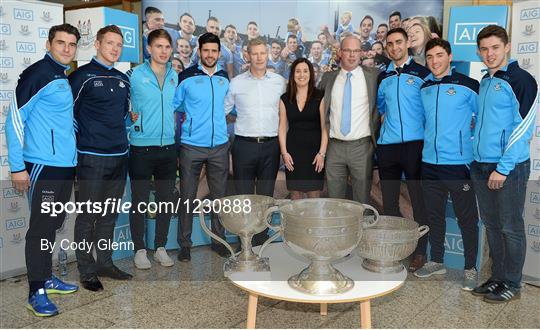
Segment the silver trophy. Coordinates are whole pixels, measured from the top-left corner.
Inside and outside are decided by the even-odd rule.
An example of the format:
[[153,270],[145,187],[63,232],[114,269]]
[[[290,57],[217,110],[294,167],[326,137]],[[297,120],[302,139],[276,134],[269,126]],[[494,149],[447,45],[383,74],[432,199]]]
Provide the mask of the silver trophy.
[[[348,255],[353,251],[361,239],[363,228],[367,228],[376,224],[379,213],[371,206],[348,200],[319,198],[321,199],[307,199],[290,201],[279,206],[279,211],[281,215],[281,226],[267,225],[272,229],[278,232],[263,245],[259,253],[261,257],[264,249],[280,233],[285,243],[295,252],[311,260],[310,265],[298,274],[289,278],[288,282],[291,287],[304,293],[320,295],[337,294],[350,290],[354,285],[354,281],[344,275],[333,267],[331,263]],[[375,216],[372,223],[364,223],[364,211],[367,209],[373,210]]]
[[199,216],[200,223],[203,230],[210,236],[224,245],[231,253],[231,257],[227,258],[224,263],[224,272],[226,276],[232,273],[239,272],[259,272],[270,271],[268,258],[259,258],[252,250],[252,237],[261,232],[267,227],[267,222],[271,221],[272,213],[278,209],[274,207],[274,198],[260,195],[236,195],[219,198],[220,212],[218,212],[220,222],[227,231],[238,236],[241,242],[241,252],[235,253],[232,247],[224,240],[209,230],[204,220],[204,216]]
[[358,254],[363,258],[362,266],[368,270],[379,273],[397,273],[405,269],[400,261],[404,259],[413,253],[417,245],[419,238],[423,236],[429,231],[429,227],[425,225],[419,227],[415,221],[405,218],[389,216],[380,216],[376,225],[370,228],[365,230],[357,249]]

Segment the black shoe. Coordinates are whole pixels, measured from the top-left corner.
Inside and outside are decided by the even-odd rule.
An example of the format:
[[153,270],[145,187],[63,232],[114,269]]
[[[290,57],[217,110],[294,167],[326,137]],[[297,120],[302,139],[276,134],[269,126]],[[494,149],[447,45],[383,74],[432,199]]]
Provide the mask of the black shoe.
[[520,289],[511,287],[505,283],[502,283],[496,288],[491,292],[485,295],[483,300],[489,303],[496,304],[503,303],[520,298]]
[[211,249],[219,255],[219,256],[223,258],[227,258],[231,256],[231,254],[229,250],[222,245],[216,245],[212,244],[211,247]]
[[179,261],[184,262],[188,262],[191,260],[190,249],[189,247],[182,247],[179,252],[177,258]]
[[132,275],[121,270],[115,266],[113,264],[113,266],[105,268],[101,268],[97,270],[97,275],[102,277],[106,277],[119,280],[128,280],[132,279]]
[[83,287],[84,288],[90,291],[94,291],[95,292],[100,291],[104,289],[102,284],[99,280],[96,275],[92,275],[85,277],[81,277],[81,281],[80,282]]
[[500,286],[503,283],[499,281],[489,280],[477,287],[472,290],[471,293],[476,296],[484,296],[492,292]]

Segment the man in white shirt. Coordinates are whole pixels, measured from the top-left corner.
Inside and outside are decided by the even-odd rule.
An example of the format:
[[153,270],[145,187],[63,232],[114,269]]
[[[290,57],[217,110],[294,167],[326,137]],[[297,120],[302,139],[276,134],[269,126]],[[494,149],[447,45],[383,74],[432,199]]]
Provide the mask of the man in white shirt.
[[341,69],[337,71],[327,72],[322,78],[320,86],[325,92],[325,104],[327,104],[327,114],[326,118],[330,138],[326,158],[326,172],[329,198],[346,198],[348,176],[352,178],[353,200],[365,203],[369,202],[369,193],[371,185],[372,169],[372,159],[377,133],[379,129],[379,118],[376,108],[377,78],[378,69],[359,67],[361,52],[361,42],[356,36],[349,36],[342,40],[339,51],[341,58]]
[[[278,74],[266,71],[268,51],[265,41],[260,38],[255,38],[248,41],[248,59],[251,63],[249,71],[241,74],[231,80],[228,93],[225,99],[225,110],[227,114],[235,108],[237,115],[235,126],[235,138],[232,146],[233,174],[237,194],[255,194],[273,196],[275,180],[278,172],[280,157],[280,151],[278,139],[279,107],[279,100],[285,90],[286,84],[285,79]],[[253,240],[254,245],[261,245],[267,236],[266,231],[255,236]]]

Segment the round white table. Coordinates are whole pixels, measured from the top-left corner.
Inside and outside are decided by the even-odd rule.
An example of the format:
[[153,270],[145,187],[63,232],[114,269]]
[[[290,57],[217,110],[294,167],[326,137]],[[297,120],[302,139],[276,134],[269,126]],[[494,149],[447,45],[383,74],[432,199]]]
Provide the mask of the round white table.
[[[291,276],[298,273],[309,265],[309,261],[293,252],[289,247],[282,243],[272,243],[264,251],[263,256],[269,257],[271,272],[259,273],[250,272],[234,273],[228,276],[233,284],[248,293],[247,329],[255,329],[258,297],[261,296],[273,299],[286,301],[317,304],[321,304],[321,315],[327,315],[327,304],[355,302],[360,302],[360,324],[363,329],[371,329],[371,321],[370,300],[391,293],[402,286],[407,276],[405,268],[400,273],[390,274],[381,274],[368,271],[361,266],[362,259],[354,252],[349,256],[333,264],[333,266],[354,281],[354,287],[345,293],[333,295],[313,295],[300,292],[290,287],[287,281]],[[259,246],[253,249],[258,253]]]

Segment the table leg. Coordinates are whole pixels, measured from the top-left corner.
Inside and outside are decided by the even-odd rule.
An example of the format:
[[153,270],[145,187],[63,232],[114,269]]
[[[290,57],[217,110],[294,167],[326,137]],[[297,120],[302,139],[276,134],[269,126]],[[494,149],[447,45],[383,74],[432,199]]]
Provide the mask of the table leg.
[[364,329],[371,329],[371,317],[370,300],[365,300],[367,301],[361,301],[360,304],[360,318],[361,328]]
[[320,306],[320,315],[323,316],[327,316],[328,312],[328,307],[327,303],[321,303]]
[[249,329],[254,329],[256,324],[256,316],[257,310],[258,296],[251,293],[249,293],[248,300],[248,304],[247,321],[246,328]]

